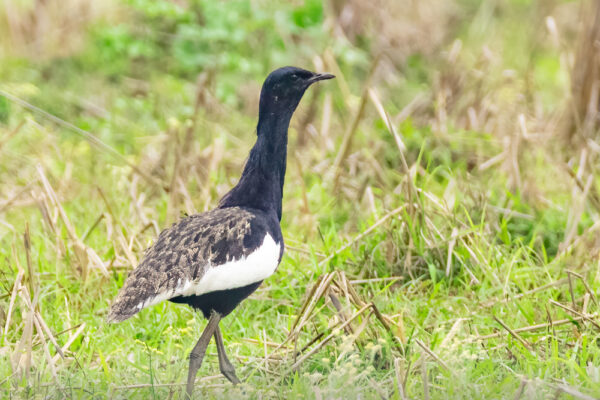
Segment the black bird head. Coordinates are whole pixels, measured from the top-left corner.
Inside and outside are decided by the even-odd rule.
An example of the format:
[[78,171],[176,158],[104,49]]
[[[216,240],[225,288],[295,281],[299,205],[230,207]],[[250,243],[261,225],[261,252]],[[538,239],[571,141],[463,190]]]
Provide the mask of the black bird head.
[[335,78],[330,74],[320,74],[294,67],[284,67],[271,72],[264,82],[260,96],[259,115],[257,130],[257,140],[250,153],[240,180],[236,186],[222,198],[219,204],[219,208],[242,206],[270,212],[274,211],[280,222],[282,214],[282,198],[287,159],[288,128],[293,114],[307,88],[317,81]]
[[275,115],[291,115],[298,105],[306,89],[312,84],[318,81],[334,78],[336,76],[329,74],[321,74],[295,67],[287,66],[275,70],[269,74],[264,83],[261,92],[259,110],[259,119],[266,117],[270,114]]

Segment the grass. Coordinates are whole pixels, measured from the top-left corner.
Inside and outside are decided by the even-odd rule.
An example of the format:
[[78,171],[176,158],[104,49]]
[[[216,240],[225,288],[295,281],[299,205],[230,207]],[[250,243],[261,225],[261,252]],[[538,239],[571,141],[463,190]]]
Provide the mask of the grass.
[[91,10],[78,0],[59,25],[52,25],[55,1],[39,7],[4,7],[0,19],[13,21],[0,43],[4,55],[0,72],[0,393],[7,398],[182,398],[188,355],[204,326],[201,317],[185,306],[163,302],[116,326],[104,323],[108,308],[125,278],[160,231],[184,215],[209,210],[236,181],[254,137],[258,90],[266,74],[277,66],[291,64],[335,72],[337,79],[308,92],[292,122],[282,222],[287,251],[277,273],[221,323],[225,344],[243,384],[233,388],[218,372],[215,344],[211,344],[196,384],[196,394],[210,398],[361,399],[600,398],[598,220],[597,127],[565,137],[562,126],[569,117],[570,63],[577,45],[576,3],[544,5],[530,1],[430,2],[436,12],[383,1],[385,13],[350,0],[344,13],[336,3],[306,2],[183,2],[132,0]]

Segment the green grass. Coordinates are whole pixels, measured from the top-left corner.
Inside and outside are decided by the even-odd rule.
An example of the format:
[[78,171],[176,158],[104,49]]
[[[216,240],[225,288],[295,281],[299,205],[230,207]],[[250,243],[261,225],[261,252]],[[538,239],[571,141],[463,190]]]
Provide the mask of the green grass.
[[[259,87],[269,70],[287,64],[309,67],[317,55],[338,78],[308,92],[292,122],[282,224],[288,250],[276,274],[220,324],[228,353],[243,384],[233,388],[219,373],[214,343],[210,346],[196,384],[196,394],[210,398],[291,399],[402,399],[399,385],[409,398],[453,399],[528,398],[600,398],[599,287],[595,153],[590,147],[583,165],[580,151],[560,143],[555,125],[568,90],[568,73],[559,62],[564,50],[553,47],[542,26],[531,25],[559,9],[541,10],[530,1],[484,2],[456,1],[449,12],[454,23],[439,45],[419,37],[422,52],[404,53],[403,40],[416,40],[409,29],[435,24],[424,14],[398,35],[369,82],[367,78],[378,50],[376,24],[342,35],[331,29],[333,11],[317,2],[190,1],[185,7],[166,1],[130,0],[75,32],[84,44],[61,56],[7,50],[0,68],[0,395],[4,398],[182,398],[189,353],[206,323],[188,307],[169,303],[157,305],[118,325],[105,324],[107,311],[127,275],[160,230],[184,215],[207,210],[236,182],[254,137]],[[315,282],[330,273],[336,273],[330,292],[338,297],[347,318],[371,301],[382,314],[387,327],[368,308],[350,324],[357,336],[339,329],[340,317],[328,295],[318,300],[296,339],[298,351],[322,334],[298,359],[331,333],[333,337],[292,372],[294,341],[286,341]],[[121,156],[95,146],[71,128],[2,95],[4,91],[94,135]],[[367,103],[339,172],[332,169],[344,136],[357,114],[363,92]],[[368,84],[387,112],[404,147],[402,152],[364,85]],[[47,333],[32,324],[32,310],[43,319],[60,347],[71,342],[61,360]],[[576,173],[590,191],[584,196],[567,170]],[[345,283],[356,291],[359,302],[344,296]],[[103,274],[91,254],[95,253],[109,273]],[[384,25],[395,21],[364,14]],[[521,117],[531,136],[521,135]],[[512,335],[502,324],[513,330],[534,327]],[[148,179],[133,171],[131,164],[143,171]],[[43,187],[42,171],[52,188]]]

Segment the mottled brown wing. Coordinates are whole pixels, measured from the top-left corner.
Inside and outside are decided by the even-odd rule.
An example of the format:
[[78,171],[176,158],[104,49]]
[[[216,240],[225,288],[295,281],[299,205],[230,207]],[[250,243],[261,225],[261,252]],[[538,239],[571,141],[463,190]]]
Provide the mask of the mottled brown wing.
[[268,224],[261,215],[239,207],[217,209],[204,213],[187,217],[162,232],[154,244],[147,250],[141,264],[130,273],[111,308],[108,318],[108,322],[120,322],[132,316],[149,304],[165,300],[177,295],[176,289],[182,282],[199,280],[204,274],[207,268],[217,266],[232,260],[247,256],[258,247],[268,231]]

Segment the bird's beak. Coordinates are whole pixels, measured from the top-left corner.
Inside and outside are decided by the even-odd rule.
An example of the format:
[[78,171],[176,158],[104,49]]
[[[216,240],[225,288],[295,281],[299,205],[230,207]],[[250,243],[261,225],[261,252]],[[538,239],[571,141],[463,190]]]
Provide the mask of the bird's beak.
[[317,81],[326,80],[335,78],[335,76],[331,74],[326,73],[322,74],[317,73],[312,77],[308,79],[308,82],[312,84],[313,83]]

